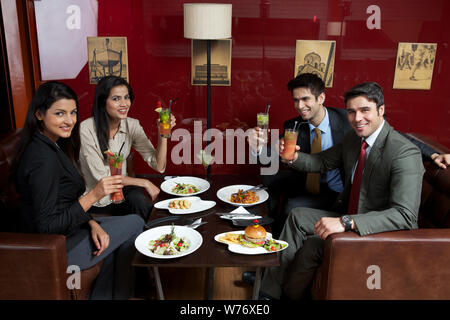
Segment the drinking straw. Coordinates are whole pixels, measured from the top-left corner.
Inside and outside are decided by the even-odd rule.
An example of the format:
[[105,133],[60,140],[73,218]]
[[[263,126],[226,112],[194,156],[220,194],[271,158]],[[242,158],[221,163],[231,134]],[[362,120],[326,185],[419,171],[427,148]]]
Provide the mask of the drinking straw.
[[177,98],[173,100],[170,100],[169,103],[169,115],[171,112],[171,107],[172,103],[174,103],[179,99]]
[[124,148],[125,141],[123,142],[118,154],[120,156],[123,146]]
[[266,107],[265,112],[267,114],[268,114],[271,104],[270,102]]
[[295,121],[293,130],[296,131],[296,129],[298,121]]

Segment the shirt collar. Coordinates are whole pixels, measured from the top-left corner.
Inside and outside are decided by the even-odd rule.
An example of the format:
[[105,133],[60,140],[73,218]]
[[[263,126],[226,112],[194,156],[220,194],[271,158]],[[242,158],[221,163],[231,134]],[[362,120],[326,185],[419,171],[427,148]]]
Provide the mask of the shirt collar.
[[385,122],[384,118],[382,123],[377,130],[370,135],[370,136],[365,139],[366,143],[371,147],[373,146],[385,123]]
[[118,132],[125,133],[126,133],[126,119],[122,119],[120,122]]
[[[325,115],[321,122],[317,127],[321,132],[326,133],[327,133],[329,126],[329,117],[327,109],[324,106],[325,111]],[[316,127],[308,121],[310,132],[314,130]]]

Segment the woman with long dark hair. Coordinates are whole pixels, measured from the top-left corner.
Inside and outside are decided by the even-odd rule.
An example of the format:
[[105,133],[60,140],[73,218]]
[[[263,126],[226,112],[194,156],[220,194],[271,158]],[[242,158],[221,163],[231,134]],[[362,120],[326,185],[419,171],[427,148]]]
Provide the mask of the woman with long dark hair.
[[91,299],[127,299],[132,296],[133,278],[131,259],[135,251],[134,240],[143,229],[143,221],[137,214],[120,217],[105,217],[93,219],[88,211],[94,202],[111,193],[119,191],[123,187],[122,176],[105,177],[87,193],[83,195],[85,188],[85,183],[77,168],[77,162],[80,147],[77,97],[73,90],[65,84],[53,81],[45,83],[38,88],[29,106],[16,155],[12,162],[11,175],[20,196],[20,215],[19,230],[23,232],[61,234],[66,236],[67,264],[79,266],[81,270],[87,269],[104,260],[100,273],[91,292]]
[[[159,135],[157,148],[155,149],[145,133],[138,120],[127,116],[134,99],[133,90],[125,79],[115,76],[106,76],[100,80],[96,88],[92,113],[93,117],[87,119],[82,122],[80,131],[81,141],[81,154],[80,159],[81,169],[85,178],[88,192],[99,180],[111,174],[108,160],[105,151],[109,150],[114,153],[119,153],[124,157],[122,168],[125,202],[118,204],[113,204],[108,196],[101,199],[91,208],[90,213],[107,213],[115,215],[121,215],[131,213],[138,214],[146,220],[151,212],[152,202],[160,192],[159,188],[146,179],[134,178],[126,175],[126,161],[132,147],[138,152],[151,168],[160,173],[164,172],[166,166],[167,148],[167,138]],[[171,127],[175,126],[175,117],[171,114]],[[145,192],[150,196],[151,200],[146,197]]]

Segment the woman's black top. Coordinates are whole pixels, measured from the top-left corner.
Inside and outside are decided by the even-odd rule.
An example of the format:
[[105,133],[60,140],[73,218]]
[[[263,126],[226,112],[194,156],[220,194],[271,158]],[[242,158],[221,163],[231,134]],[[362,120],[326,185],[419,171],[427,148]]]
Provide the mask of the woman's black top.
[[20,228],[22,232],[62,234],[66,236],[92,218],[81,206],[78,200],[85,190],[85,183],[77,168],[70,159],[57,145],[44,135],[36,133],[27,147],[20,162],[16,176],[16,187],[20,197]]

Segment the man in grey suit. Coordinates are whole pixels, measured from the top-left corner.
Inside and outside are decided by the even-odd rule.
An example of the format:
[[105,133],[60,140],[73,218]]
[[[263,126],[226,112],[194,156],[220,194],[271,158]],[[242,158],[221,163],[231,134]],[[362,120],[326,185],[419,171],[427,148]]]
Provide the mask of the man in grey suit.
[[[289,247],[279,254],[280,267],[268,268],[264,275],[261,290],[262,295],[279,299],[283,292],[288,298],[299,299],[307,296],[316,269],[321,263],[323,252],[323,241],[328,235],[352,230],[362,236],[380,232],[417,228],[417,220],[424,169],[419,149],[390,126],[384,118],[385,109],[383,92],[380,86],[373,82],[366,82],[351,89],[344,95],[348,119],[352,129],[341,142],[329,149],[316,154],[296,153],[292,167],[301,171],[321,173],[338,168],[343,172],[344,187],[335,204],[336,212],[307,208],[296,208],[291,211],[280,237],[289,243]],[[280,154],[284,148],[284,142],[280,139]]]

